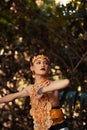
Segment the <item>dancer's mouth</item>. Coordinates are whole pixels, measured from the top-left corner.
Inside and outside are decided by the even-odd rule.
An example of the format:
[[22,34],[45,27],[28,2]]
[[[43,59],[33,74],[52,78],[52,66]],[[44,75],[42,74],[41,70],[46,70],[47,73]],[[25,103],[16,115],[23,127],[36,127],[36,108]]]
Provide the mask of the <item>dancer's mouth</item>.
[[40,70],[45,70],[43,71],[47,70],[45,68],[41,68]]

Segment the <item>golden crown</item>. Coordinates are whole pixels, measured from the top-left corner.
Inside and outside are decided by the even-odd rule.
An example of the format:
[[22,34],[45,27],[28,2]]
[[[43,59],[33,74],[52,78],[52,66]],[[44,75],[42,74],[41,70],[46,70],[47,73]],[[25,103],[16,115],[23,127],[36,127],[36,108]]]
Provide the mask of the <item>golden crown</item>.
[[43,55],[36,55],[38,56],[34,56],[32,60],[32,63],[34,63],[37,59],[41,58],[42,59],[47,59],[45,60],[49,61],[49,58],[47,56]]

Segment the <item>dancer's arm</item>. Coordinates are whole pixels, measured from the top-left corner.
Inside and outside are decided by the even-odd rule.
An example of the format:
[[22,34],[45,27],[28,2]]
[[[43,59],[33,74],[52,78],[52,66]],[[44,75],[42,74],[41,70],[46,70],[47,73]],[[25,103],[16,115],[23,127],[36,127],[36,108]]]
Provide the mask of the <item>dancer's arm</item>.
[[68,87],[68,86],[70,82],[68,79],[65,79],[61,80],[57,80],[50,83],[47,87],[42,87],[44,88],[39,89],[38,94],[42,94],[47,92],[52,91],[58,90]]
[[5,96],[0,98],[0,103],[4,103],[9,102],[15,99],[28,96],[30,95],[29,90],[30,92],[30,88],[28,87],[22,90],[22,91],[10,94],[9,94]]

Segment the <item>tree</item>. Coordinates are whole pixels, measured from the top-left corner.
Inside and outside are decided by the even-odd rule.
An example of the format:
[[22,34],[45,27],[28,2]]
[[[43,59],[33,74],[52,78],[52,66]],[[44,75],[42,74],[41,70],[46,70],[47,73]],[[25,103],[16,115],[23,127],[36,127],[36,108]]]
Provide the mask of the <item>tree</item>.
[[[87,92],[87,76],[86,72],[87,64],[87,43],[86,45],[87,39],[87,30],[86,21],[87,17],[86,8],[86,1],[80,0],[76,0],[69,3],[65,6],[63,5],[57,4],[53,1],[45,0],[38,4],[35,0],[27,0],[23,1],[19,0],[7,0],[3,1],[0,1],[0,59],[1,63],[0,76],[0,89],[1,87],[0,95],[3,96],[6,94],[18,91],[25,85],[25,86],[32,81],[31,73],[29,69],[29,64],[30,56],[35,53],[44,53],[50,57],[51,63],[52,68],[49,74],[53,81],[55,79],[68,77],[71,81],[71,85],[70,90],[74,90],[78,91],[79,87],[81,88],[81,92]],[[28,114],[28,107],[30,108],[29,104],[28,106],[29,98],[25,99],[20,99],[7,104],[1,107],[0,113],[2,116],[1,121],[1,127],[12,129],[27,129],[31,126],[32,122],[31,118]],[[22,111],[22,115],[20,118],[20,111]],[[26,109],[26,113],[23,113],[24,109]],[[13,113],[14,110],[17,114]],[[13,120],[17,118],[19,120]],[[22,122],[25,122],[23,126]],[[27,117],[24,115],[27,114]],[[6,117],[6,120],[3,118]]]

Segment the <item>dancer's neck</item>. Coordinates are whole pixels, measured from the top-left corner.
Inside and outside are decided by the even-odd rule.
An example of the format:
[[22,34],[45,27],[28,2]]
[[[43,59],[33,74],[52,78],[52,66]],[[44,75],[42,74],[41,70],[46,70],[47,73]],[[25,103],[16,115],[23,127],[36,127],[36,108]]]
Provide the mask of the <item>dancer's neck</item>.
[[47,78],[45,75],[45,77],[43,76],[44,77],[40,76],[37,76],[35,79],[35,84],[38,84],[43,82],[48,79]]

